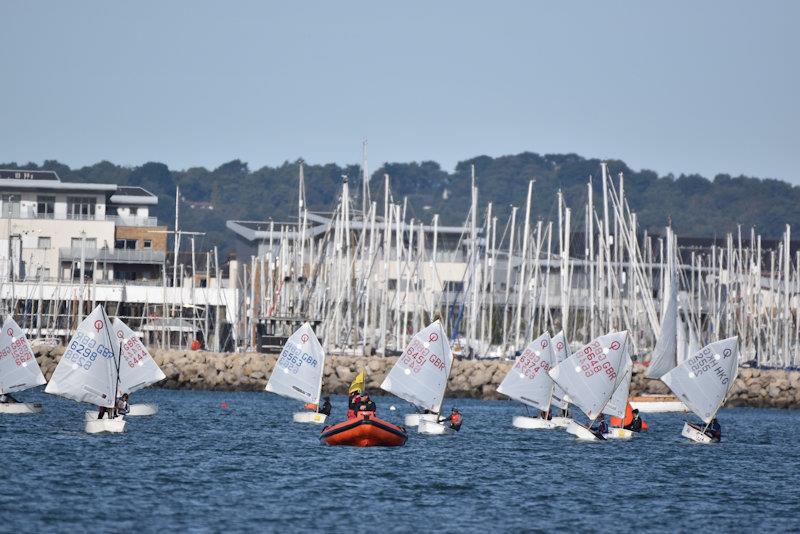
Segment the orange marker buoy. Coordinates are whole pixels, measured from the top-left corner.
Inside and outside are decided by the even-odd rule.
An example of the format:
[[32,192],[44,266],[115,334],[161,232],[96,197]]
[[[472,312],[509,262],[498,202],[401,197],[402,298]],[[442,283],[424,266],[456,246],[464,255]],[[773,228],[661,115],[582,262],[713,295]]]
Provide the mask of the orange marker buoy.
[[229,406],[227,402],[222,402],[220,405],[221,408],[224,409],[228,409]]

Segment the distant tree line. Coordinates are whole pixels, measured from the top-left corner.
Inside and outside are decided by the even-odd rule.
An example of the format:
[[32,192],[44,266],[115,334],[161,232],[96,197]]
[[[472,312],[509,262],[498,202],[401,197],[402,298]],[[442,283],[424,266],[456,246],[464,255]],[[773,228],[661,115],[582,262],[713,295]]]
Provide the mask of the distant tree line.
[[[556,192],[561,188],[567,205],[573,208],[574,230],[582,231],[588,178],[592,176],[596,202],[601,200],[600,160],[584,158],[574,154],[546,155],[527,152],[521,154],[497,157],[480,156],[458,163],[453,172],[445,171],[437,162],[387,163],[370,176],[371,199],[378,203],[378,215],[382,214],[384,173],[390,175],[393,202],[408,200],[407,217],[428,222],[438,212],[441,224],[459,224],[465,220],[470,206],[470,171],[474,164],[480,193],[479,202],[482,215],[489,201],[502,229],[509,214],[511,205],[524,206],[528,181],[535,178],[533,217],[547,220],[556,218]],[[47,169],[56,171],[63,181],[112,183],[144,187],[159,196],[159,204],[153,211],[163,225],[173,226],[175,189],[177,184],[185,201],[181,206],[181,227],[207,233],[200,245],[204,250],[217,243],[223,254],[230,249],[231,232],[224,227],[227,220],[273,220],[278,223],[296,220],[299,160],[274,167],[267,166],[251,171],[247,164],[237,159],[210,170],[200,167],[172,171],[163,163],[151,162],[133,167],[120,166],[107,161],[76,169],[50,159],[42,164],[0,163],[1,168]],[[624,174],[625,193],[633,210],[637,212],[641,228],[660,234],[669,218],[676,232],[683,237],[722,237],[740,225],[748,230],[753,225],[765,237],[778,238],[786,223],[800,228],[800,188],[779,180],[720,174],[710,180],[698,175],[660,176],[649,170],[633,171],[622,161],[612,160],[607,163],[616,185],[619,171]],[[356,207],[360,208],[361,172],[359,165],[305,164],[306,202],[311,211],[329,212],[334,209],[344,175],[348,176]]]

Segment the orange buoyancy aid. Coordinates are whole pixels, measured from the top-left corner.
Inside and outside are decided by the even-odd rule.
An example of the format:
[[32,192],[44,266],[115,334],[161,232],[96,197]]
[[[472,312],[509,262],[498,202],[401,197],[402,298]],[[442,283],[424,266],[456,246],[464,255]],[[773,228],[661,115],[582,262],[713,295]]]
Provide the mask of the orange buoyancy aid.
[[306,403],[304,406],[305,409],[313,411],[317,411],[318,409],[318,405],[313,403]]
[[458,413],[453,413],[450,417],[452,426],[453,425],[457,425],[461,423],[461,419],[462,419],[461,415]]

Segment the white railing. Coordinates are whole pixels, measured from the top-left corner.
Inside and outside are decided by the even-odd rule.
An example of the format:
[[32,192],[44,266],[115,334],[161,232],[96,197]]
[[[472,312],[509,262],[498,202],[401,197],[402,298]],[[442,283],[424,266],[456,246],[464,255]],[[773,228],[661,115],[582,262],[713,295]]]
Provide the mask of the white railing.
[[62,261],[65,260],[72,261],[76,260],[80,261],[81,257],[86,261],[94,261],[114,263],[161,263],[165,261],[167,254],[163,251],[126,249],[91,248],[85,247],[82,253],[80,245],[75,247],[65,247],[59,248],[59,255]]
[[157,217],[129,216],[109,215],[105,216],[97,214],[52,213],[40,213],[33,209],[22,209],[17,213],[15,209],[10,215],[5,209],[3,212],[3,218],[20,219],[59,220],[109,221],[113,222],[117,225],[124,226],[147,227],[154,227],[158,225]]

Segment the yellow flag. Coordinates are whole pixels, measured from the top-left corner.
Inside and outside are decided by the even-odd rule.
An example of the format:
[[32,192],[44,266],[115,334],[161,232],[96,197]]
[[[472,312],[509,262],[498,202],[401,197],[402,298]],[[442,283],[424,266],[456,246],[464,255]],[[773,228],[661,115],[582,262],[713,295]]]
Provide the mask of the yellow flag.
[[361,371],[356,377],[351,384],[348,393],[349,394],[356,392],[363,393],[365,386],[365,380],[364,371]]

